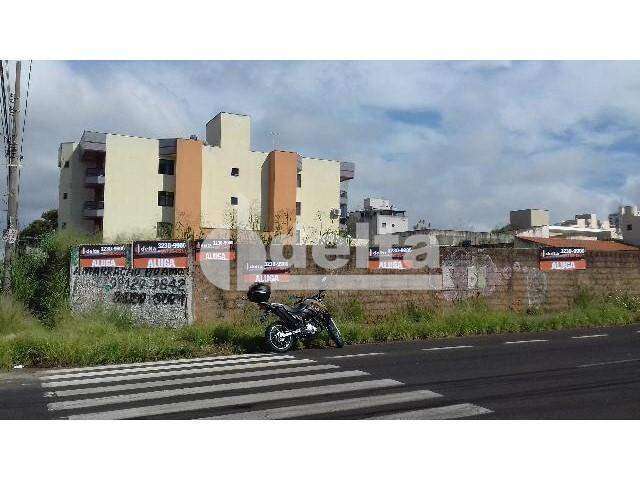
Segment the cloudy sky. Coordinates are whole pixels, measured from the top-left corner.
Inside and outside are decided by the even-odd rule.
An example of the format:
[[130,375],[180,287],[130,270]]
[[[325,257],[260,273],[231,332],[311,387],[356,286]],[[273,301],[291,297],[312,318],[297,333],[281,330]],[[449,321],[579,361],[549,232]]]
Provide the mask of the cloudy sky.
[[205,123],[220,111],[244,113],[252,117],[253,150],[271,150],[270,130],[279,132],[279,147],[309,156],[354,161],[357,174],[350,187],[350,209],[361,207],[363,196],[387,196],[396,207],[408,210],[411,225],[422,218],[436,227],[487,229],[506,223],[509,209],[549,208],[553,222],[584,212],[611,213],[621,203],[640,203],[640,174],[637,168],[640,151],[640,62],[268,62],[34,62],[22,176],[21,225],[57,205],[57,150],[60,142],[77,140],[85,129],[161,138],[196,134],[203,139]]

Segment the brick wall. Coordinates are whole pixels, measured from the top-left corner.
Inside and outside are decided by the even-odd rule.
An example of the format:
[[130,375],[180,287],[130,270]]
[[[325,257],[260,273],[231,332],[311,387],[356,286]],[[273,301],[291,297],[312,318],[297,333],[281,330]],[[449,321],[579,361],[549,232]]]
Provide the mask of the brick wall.
[[[603,293],[620,290],[640,295],[640,252],[591,252],[586,255],[588,269],[580,271],[563,271],[543,272],[539,270],[537,249],[516,249],[508,247],[483,248],[471,247],[441,247],[440,252],[440,268],[428,272],[442,273],[443,289],[436,291],[327,291],[327,301],[339,304],[357,299],[362,305],[368,320],[372,321],[411,302],[417,305],[431,305],[435,303],[446,303],[470,297],[483,297],[491,307],[501,309],[526,310],[532,308],[559,310],[569,305],[581,287]],[[242,318],[251,307],[244,291],[220,290],[209,283],[197,265],[194,269],[193,296],[196,321],[202,322]],[[416,274],[416,270],[399,272],[390,270],[370,271],[355,268],[354,255],[352,251],[350,264],[339,272],[343,274],[390,275]],[[310,292],[288,291],[274,291],[272,301],[286,301],[290,294],[309,294]],[[316,266],[303,269],[292,269],[292,274],[322,273]],[[231,284],[236,285],[236,262],[231,262]],[[429,273],[422,269],[419,273]]]

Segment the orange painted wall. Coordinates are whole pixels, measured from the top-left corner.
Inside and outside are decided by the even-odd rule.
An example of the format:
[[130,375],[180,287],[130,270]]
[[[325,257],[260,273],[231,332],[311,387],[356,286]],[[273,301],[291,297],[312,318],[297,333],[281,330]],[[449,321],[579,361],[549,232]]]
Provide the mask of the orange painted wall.
[[[289,229],[293,234],[295,230],[296,210],[297,163],[299,156],[296,152],[291,152],[271,151],[267,158],[269,169],[269,190],[268,229],[271,231],[279,227],[280,233],[286,233]],[[284,225],[283,220],[285,217],[285,212],[289,221],[288,226]]]
[[[175,216],[174,225],[175,229],[183,229],[190,227],[195,236],[199,235],[201,224],[201,200],[202,178],[202,142],[188,139],[177,139],[177,146],[175,172],[175,201],[174,206]],[[176,233],[183,233],[177,230]]]

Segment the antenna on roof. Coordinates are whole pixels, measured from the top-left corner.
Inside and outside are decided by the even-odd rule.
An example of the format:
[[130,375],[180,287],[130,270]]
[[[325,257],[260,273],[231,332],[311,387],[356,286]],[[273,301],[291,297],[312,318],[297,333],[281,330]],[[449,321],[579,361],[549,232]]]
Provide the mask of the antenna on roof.
[[277,147],[277,138],[280,134],[279,133],[274,131],[270,131],[270,135],[272,136],[272,146],[274,147],[271,149],[275,151]]

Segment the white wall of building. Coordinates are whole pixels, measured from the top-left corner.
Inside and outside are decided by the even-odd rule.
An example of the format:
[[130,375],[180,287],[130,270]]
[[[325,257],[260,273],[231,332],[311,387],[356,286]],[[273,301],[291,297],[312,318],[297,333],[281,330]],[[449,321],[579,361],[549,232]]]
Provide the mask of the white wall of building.
[[[339,229],[340,187],[340,162],[336,161],[303,157],[301,160],[302,164],[301,177],[301,188],[297,189],[297,201],[301,203],[301,215],[296,217],[296,229],[300,231],[301,241],[307,243],[317,243],[321,235],[328,232],[337,233]],[[335,214],[330,214],[333,209]]]
[[[112,241],[121,238],[156,238],[157,223],[172,219],[173,215],[172,208],[158,206],[158,191],[171,190],[170,186],[165,185],[164,175],[158,174],[158,161],[159,144],[158,140],[120,135],[108,134],[106,146],[104,201],[103,236],[104,241]],[[163,209],[167,209],[163,217]]]

